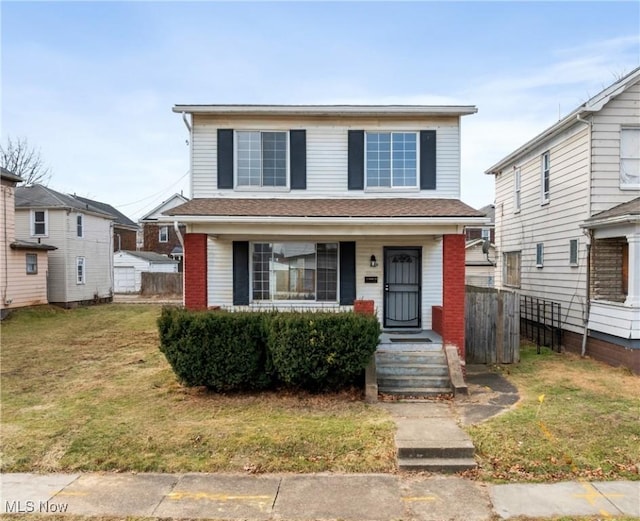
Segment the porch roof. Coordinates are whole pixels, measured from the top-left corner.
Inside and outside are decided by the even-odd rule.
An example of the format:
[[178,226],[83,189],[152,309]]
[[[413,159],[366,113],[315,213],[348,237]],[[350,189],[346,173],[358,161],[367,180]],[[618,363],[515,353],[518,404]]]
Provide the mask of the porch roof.
[[447,219],[468,221],[475,224],[483,222],[487,218],[482,213],[456,199],[374,198],[299,199],[287,198],[269,199],[257,198],[203,198],[191,200],[164,213],[166,215],[180,217],[188,221],[190,217],[207,218],[229,217],[293,218],[339,218],[350,219],[354,218],[377,219],[391,219],[401,221],[418,218],[443,220]]
[[600,226],[612,225],[622,223],[636,222],[640,221],[640,196],[630,201],[620,204],[600,213],[596,214],[590,218],[585,220],[581,226],[585,228],[596,228]]

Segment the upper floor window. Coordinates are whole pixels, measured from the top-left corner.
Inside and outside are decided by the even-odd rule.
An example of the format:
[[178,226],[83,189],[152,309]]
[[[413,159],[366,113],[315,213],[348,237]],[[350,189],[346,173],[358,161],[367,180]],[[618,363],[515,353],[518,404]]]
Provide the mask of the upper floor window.
[[511,252],[507,252],[503,254],[503,273],[504,285],[514,287],[520,287],[520,277],[521,255],[520,251],[515,251]]
[[520,211],[521,205],[521,171],[518,167],[514,172],[514,211],[516,212]]
[[622,128],[620,136],[620,188],[625,189],[640,189],[640,128]]
[[158,239],[160,243],[167,243],[169,239],[169,235],[168,226],[161,226],[159,229],[159,239]]
[[288,176],[288,133],[281,131],[236,131],[237,140],[236,185],[240,187],[286,187]]
[[578,266],[578,239],[571,239],[569,242],[569,264],[572,266]]
[[542,155],[541,162],[541,204],[549,203],[550,187],[550,155],[549,150]]
[[417,166],[418,162],[417,153],[417,132],[366,132],[366,184],[367,188],[378,187],[418,187]]
[[38,274],[37,254],[33,254],[27,253],[26,256],[26,274]]
[[85,284],[85,276],[86,278],[85,269],[85,257],[76,257],[76,273],[77,277],[76,284]]
[[31,212],[31,236],[47,236],[48,226],[48,214],[47,210],[35,210]]
[[83,236],[83,216],[82,214],[78,214],[76,218],[76,233],[78,238],[82,238]]

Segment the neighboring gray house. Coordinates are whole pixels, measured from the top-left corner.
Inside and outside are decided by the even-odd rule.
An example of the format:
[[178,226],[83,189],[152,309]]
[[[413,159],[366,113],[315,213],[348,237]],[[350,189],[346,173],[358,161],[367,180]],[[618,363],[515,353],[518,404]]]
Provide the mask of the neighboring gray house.
[[153,252],[139,251],[123,251],[114,252],[114,293],[139,293],[141,290],[142,272],[163,273],[177,273],[179,261],[171,259],[167,256]]
[[90,204],[72,196],[60,193],[42,185],[37,185],[16,187],[15,198],[15,230],[16,238],[33,242],[44,242],[57,248],[49,253],[48,290],[48,299],[50,303],[69,307],[81,304],[111,301],[113,293],[113,216]]
[[640,68],[636,68],[486,171],[495,177],[496,197],[496,213],[497,287],[517,288],[521,294],[560,304],[561,310],[562,343],[567,349],[579,352],[585,347],[586,353],[615,365],[625,365],[640,374]]
[[112,206],[108,204],[78,196],[74,194],[74,198],[82,202],[90,205],[105,213],[110,214],[115,220],[113,233],[114,251],[125,250],[136,250],[137,235],[140,229],[138,225],[121,212]]

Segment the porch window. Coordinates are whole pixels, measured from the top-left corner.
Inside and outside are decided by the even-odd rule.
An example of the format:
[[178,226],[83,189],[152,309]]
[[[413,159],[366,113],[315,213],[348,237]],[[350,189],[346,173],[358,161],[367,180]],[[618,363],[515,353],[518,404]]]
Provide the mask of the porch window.
[[520,251],[515,251],[513,252],[507,252],[503,254],[504,267],[503,268],[504,285],[514,287],[520,287],[520,275],[521,253]]
[[288,166],[288,133],[280,131],[236,131],[237,141],[237,169],[236,186],[241,187],[286,187]]
[[634,189],[636,190],[640,188],[640,128],[622,128],[620,135],[620,189]]
[[26,274],[28,275],[33,274],[37,274],[38,272],[37,258],[37,254],[31,254],[27,253],[26,256]]
[[592,245],[591,277],[590,282],[592,299],[597,300],[623,303],[628,295],[628,243],[625,237],[596,239]]
[[254,243],[252,255],[252,295],[254,301],[324,301],[333,302],[337,301],[338,265],[338,243],[330,243],[282,242],[284,243]]
[[389,187],[418,187],[417,168],[418,161],[417,154],[417,132],[366,132],[366,180],[368,188]]

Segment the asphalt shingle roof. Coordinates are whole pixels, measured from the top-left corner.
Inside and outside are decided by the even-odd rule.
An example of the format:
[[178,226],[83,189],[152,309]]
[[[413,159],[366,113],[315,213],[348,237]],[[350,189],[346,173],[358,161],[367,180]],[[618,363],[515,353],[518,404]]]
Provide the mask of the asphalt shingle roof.
[[618,205],[605,211],[599,213],[586,220],[587,223],[591,221],[615,218],[625,216],[640,215],[640,196],[630,201]]
[[164,255],[155,252],[143,251],[122,250],[122,252],[138,257],[151,262],[160,263],[167,263],[176,264],[179,262]]
[[122,225],[131,227],[138,228],[137,224],[112,206],[108,204],[75,195],[73,197],[78,200],[82,202],[87,203],[98,209],[115,217],[115,222]]
[[63,194],[52,189],[38,184],[30,186],[20,186],[16,188],[15,195],[15,205],[17,209],[24,208],[66,208],[73,209],[85,212],[90,212],[99,215],[111,218],[111,214],[93,206],[93,205],[79,200],[69,195]]

